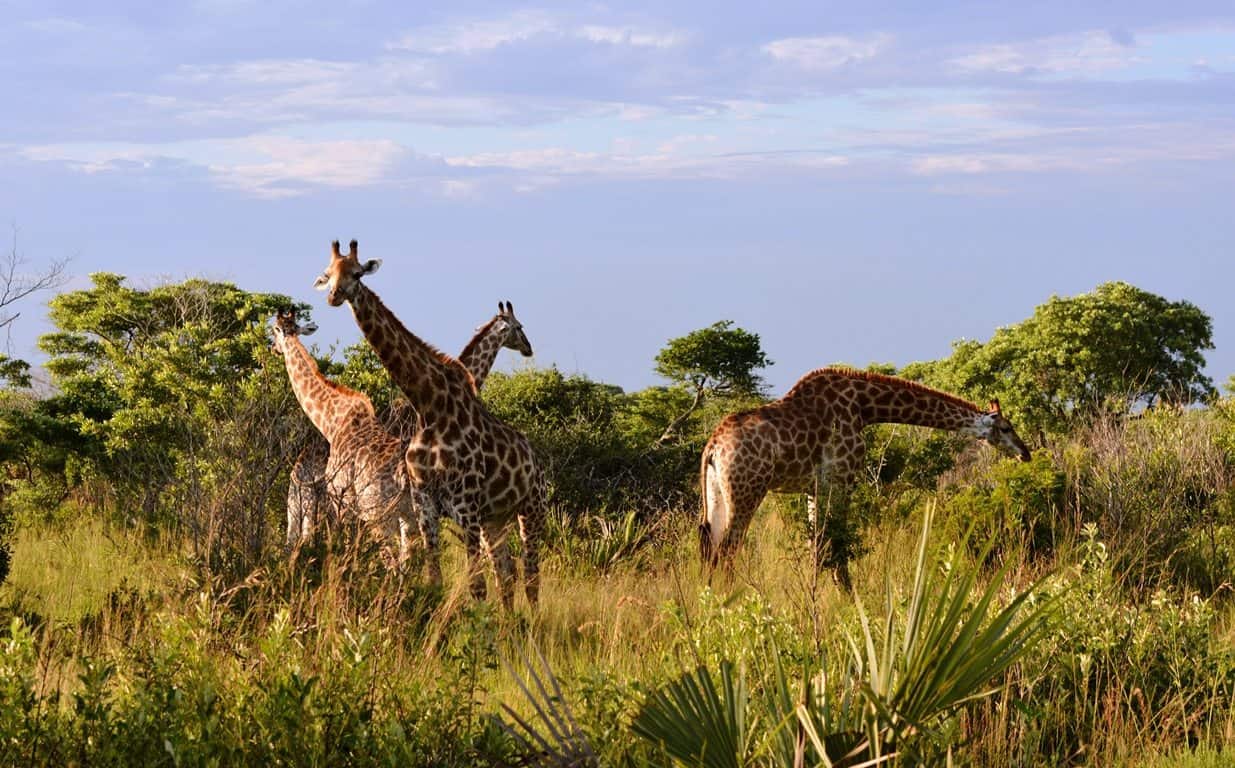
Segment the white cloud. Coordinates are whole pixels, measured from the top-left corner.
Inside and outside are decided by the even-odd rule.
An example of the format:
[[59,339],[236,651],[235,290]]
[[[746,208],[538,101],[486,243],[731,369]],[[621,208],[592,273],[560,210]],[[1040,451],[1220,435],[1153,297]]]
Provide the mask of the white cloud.
[[396,180],[399,172],[418,159],[409,148],[388,140],[351,140],[313,141],[273,135],[258,135],[243,138],[147,145],[125,144],[64,144],[24,147],[20,155],[30,160],[61,163],[79,171],[92,174],[133,169],[150,169],[166,163],[203,168],[219,186],[242,191],[260,197],[283,197],[301,194],[314,187],[357,188]]
[[627,45],[635,47],[670,48],[680,44],[685,36],[674,32],[664,33],[658,33],[638,30],[630,27],[617,27],[593,25],[586,25],[579,28],[574,32],[577,36],[592,42],[616,45]]
[[262,196],[284,196],[297,193],[296,187],[303,185],[344,188],[369,186],[387,180],[392,169],[412,156],[410,149],[390,140],[358,140],[308,141],[275,136],[257,136],[225,142],[225,151],[241,154],[255,154],[262,158],[253,162],[231,162],[224,160],[208,165],[209,170],[223,186],[236,188]]
[[440,189],[443,196],[450,198],[460,199],[474,196],[477,192],[477,186],[476,182],[468,180],[452,179],[445,179],[440,184]]
[[542,11],[519,11],[500,18],[472,21],[453,24],[422,27],[406,34],[396,41],[389,43],[387,48],[428,54],[467,53],[490,50],[505,44],[530,39],[539,35],[556,32],[558,27],[554,18]]
[[966,73],[1037,74],[1059,76],[1090,77],[1131,66],[1139,62],[1135,47],[1118,42],[1106,31],[1091,31],[1077,35],[1054,36],[1012,44],[987,45],[950,60],[951,67]]
[[676,31],[656,31],[630,26],[617,26],[594,24],[577,24],[567,19],[537,10],[522,10],[497,18],[481,19],[417,28],[386,45],[388,49],[435,55],[454,54],[469,54],[493,50],[501,46],[529,41],[537,38],[576,39],[598,44],[627,46],[639,48],[671,48],[683,42],[686,36]]
[[766,153],[756,152],[734,153],[683,153],[676,151],[680,146],[709,141],[708,137],[680,137],[681,141],[671,140],[652,153],[622,152],[583,152],[559,147],[453,156],[444,158],[447,164],[454,167],[518,172],[521,176],[566,178],[578,176],[592,176],[614,178],[733,178],[755,174],[801,170],[816,171],[837,168],[848,164],[847,157],[809,152],[797,153]]
[[958,174],[966,175],[1007,172],[1038,172],[1082,167],[1083,163],[1073,158],[1045,155],[1005,153],[977,153],[971,154],[935,155],[915,159],[910,166],[915,174],[931,176],[935,175]]
[[62,17],[46,17],[25,22],[24,26],[33,31],[50,35],[66,35],[79,33],[87,30],[86,24],[74,19]]
[[182,65],[166,78],[169,82],[187,84],[216,84],[274,86],[283,86],[336,81],[354,73],[359,65],[349,62],[332,61],[308,58],[296,59],[262,59],[215,65]]
[[779,39],[763,45],[761,49],[764,53],[781,62],[790,63],[807,70],[825,71],[872,59],[886,49],[891,42],[891,37],[885,33],[864,39],[858,39],[840,36],[798,37]]
[[306,59],[244,61],[220,65],[182,66],[164,78],[157,91],[119,93],[115,96],[133,108],[149,108],[160,120],[197,131],[212,130],[221,123],[251,125],[347,120],[384,119],[406,120],[424,124],[492,123],[520,114],[537,113],[537,108],[515,98],[486,94],[447,92],[438,88],[436,67],[428,62],[405,58],[384,58],[372,61],[348,62]]

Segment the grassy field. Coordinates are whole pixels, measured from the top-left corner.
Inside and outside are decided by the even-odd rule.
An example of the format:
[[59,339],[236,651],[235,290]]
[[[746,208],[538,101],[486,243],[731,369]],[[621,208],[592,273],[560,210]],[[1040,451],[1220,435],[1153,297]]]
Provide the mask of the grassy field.
[[[518,764],[529,760],[506,730],[517,715],[534,722],[541,695],[527,696],[518,681],[553,674],[564,688],[561,701],[602,764],[666,764],[665,753],[632,732],[631,723],[650,693],[700,665],[716,674],[727,661],[740,670],[750,694],[749,727],[756,742],[784,724],[773,721],[768,704],[779,665],[792,683],[822,671],[834,682],[853,675],[847,638],[861,638],[858,604],[814,569],[791,503],[767,503],[734,574],[707,583],[697,564],[693,522],[683,516],[661,526],[637,556],[602,573],[560,551],[549,555],[539,610],[506,615],[466,598],[459,547],[448,549],[447,592],[436,594],[382,570],[362,554],[324,550],[293,568],[277,558],[239,584],[204,583],[176,540],[150,541],[100,522],[22,530],[15,543],[12,575],[0,592],[8,629],[3,642],[3,761],[7,764],[375,764],[408,765]],[[1123,602],[1104,547],[1091,534],[1060,544],[1050,561],[1011,560],[996,590],[1003,602],[1046,573],[1063,609],[1021,662],[990,682],[989,695],[929,724],[948,747],[895,761],[987,765],[1221,765],[1231,726],[1228,610],[1217,602],[1163,591],[1143,606]],[[855,568],[857,598],[877,627],[890,588],[891,611],[902,614],[912,585],[920,520],[912,516],[868,530],[871,548]],[[938,526],[928,549],[942,561],[958,544]],[[749,764],[776,764],[775,756],[752,743]],[[996,571],[986,567],[972,590],[976,597]]]

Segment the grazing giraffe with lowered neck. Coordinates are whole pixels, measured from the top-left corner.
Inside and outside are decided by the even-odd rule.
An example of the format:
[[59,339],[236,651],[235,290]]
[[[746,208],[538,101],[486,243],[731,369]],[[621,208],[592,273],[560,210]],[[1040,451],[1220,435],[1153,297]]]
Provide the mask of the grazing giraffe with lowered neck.
[[[701,556],[708,566],[731,561],[760,502],[768,492],[806,493],[812,527],[823,488],[831,491],[829,503],[838,512],[836,522],[845,526],[849,492],[865,461],[864,427],[878,423],[897,423],[949,430],[982,439],[1004,452],[1028,462],[1031,454],[993,400],[988,411],[953,395],[900,378],[845,368],[827,367],[806,374],[782,398],[760,407],[727,415],[714,430],[702,454],[700,476],[703,509],[700,531]],[[829,562],[843,587],[849,588],[848,551],[829,552]]]
[[482,547],[493,565],[503,605],[513,607],[514,566],[505,540],[510,525],[517,522],[522,542],[525,589],[530,604],[536,606],[538,595],[540,540],[546,513],[546,488],[543,475],[527,438],[489,413],[476,395],[474,378],[458,360],[444,354],[411,333],[360,279],[378,270],[380,260],[359,261],[355,239],[344,256],[335,241],[328,266],[315,285],[327,292],[327,303],[337,307],[347,301],[358,324],[392,378],[418,414],[420,429],[409,443],[405,458],[417,501],[421,534],[426,547],[430,581],[441,583],[438,531],[440,516],[447,513],[463,530],[471,571],[471,587],[474,597],[484,597],[484,575],[475,564]]
[[[289,482],[288,497],[288,548],[292,547],[308,536],[328,498],[326,479],[331,445],[318,432],[314,432],[294,463]],[[534,353],[521,323],[515,316],[512,303],[498,303],[499,313],[478,328],[459,356],[459,360],[472,374],[476,389],[480,389],[490,372],[501,349],[508,348],[530,358]],[[387,431],[406,442],[416,433],[416,414],[410,408],[394,407],[378,416]]]
[[312,324],[302,327],[297,322],[295,311],[277,313],[273,328],[274,348],[283,358],[293,390],[303,410],[328,444],[326,464],[320,476],[310,476],[306,467],[293,467],[293,482],[303,481],[295,499],[289,494],[287,543],[293,548],[309,534],[325,499],[341,510],[353,510],[360,519],[379,531],[385,541],[398,540],[398,562],[405,560],[409,549],[409,528],[412,515],[402,442],[388,433],[377,419],[370,399],[365,395],[331,381],[324,376],[299,338],[316,330]]

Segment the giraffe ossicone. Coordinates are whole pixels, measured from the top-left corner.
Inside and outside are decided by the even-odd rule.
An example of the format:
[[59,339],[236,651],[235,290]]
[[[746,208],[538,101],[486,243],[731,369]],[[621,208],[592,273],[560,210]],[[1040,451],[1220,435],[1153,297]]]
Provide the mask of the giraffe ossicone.
[[[297,456],[290,474],[288,494],[288,547],[293,546],[310,535],[314,523],[326,507],[329,491],[325,482],[330,453],[330,445],[318,432],[315,439],[311,439]],[[459,359],[472,375],[476,389],[480,389],[492,368],[501,349],[511,349],[525,356],[532,356],[532,347],[521,324],[514,315],[513,307],[509,301],[499,303],[499,313],[478,328],[461,353]],[[390,409],[377,415],[383,427],[406,444],[418,431],[415,411],[403,403],[393,403]],[[317,326],[310,322],[301,328],[299,335],[310,335]]]
[[360,278],[376,271],[378,261],[360,262],[355,239],[345,256],[334,242],[329,264],[315,284],[327,292],[327,303],[336,307],[347,301],[358,324],[387,371],[418,414],[422,428],[409,442],[405,459],[419,510],[418,520],[426,549],[430,581],[440,582],[438,529],[441,516],[448,515],[463,529],[470,564],[472,592],[478,597],[484,594],[484,575],[474,566],[482,547],[494,567],[503,604],[512,607],[514,567],[505,538],[511,525],[517,525],[522,541],[525,588],[529,602],[535,606],[538,596],[540,539],[546,512],[544,475],[527,438],[488,412],[477,396],[474,377],[458,359],[445,355],[410,332]]
[[[412,511],[406,469],[402,459],[402,442],[381,427],[368,396],[326,379],[300,339],[317,328],[311,323],[300,326],[294,309],[276,314],[273,329],[274,349],[282,356],[293,390],[302,409],[327,442],[327,451],[311,444],[299,455],[289,483],[287,545],[292,549],[307,537],[328,504],[343,518],[351,512],[380,536],[383,542],[397,541],[398,553],[389,558],[403,563],[409,554]],[[325,457],[325,466],[317,473],[315,460]]]

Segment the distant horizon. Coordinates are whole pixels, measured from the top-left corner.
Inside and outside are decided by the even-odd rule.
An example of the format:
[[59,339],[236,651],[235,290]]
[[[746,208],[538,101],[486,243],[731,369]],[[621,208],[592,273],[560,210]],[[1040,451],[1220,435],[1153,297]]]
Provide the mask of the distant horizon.
[[[1228,3],[1122,3],[1117,13],[1053,0],[1021,8],[950,1],[925,10],[878,2],[822,9],[814,2],[786,2],[756,13],[736,4],[523,4],[506,2],[317,4],[208,0],[162,7],[17,0],[0,9],[0,97],[13,108],[0,128],[0,223],[16,225],[18,249],[33,265],[73,255],[71,289],[85,286],[90,272],[118,272],[137,285],[164,275],[227,280],[246,290],[280,292],[312,305],[322,348],[361,340],[348,309],[329,309],[311,287],[335,240],[359,239],[362,257],[385,260],[370,282],[412,330],[446,351],[457,351],[500,300],[512,300],[537,353],[532,362],[634,390],[657,383],[652,358],[668,340],[726,318],[759,335],[774,365],[764,373],[772,394],[781,395],[801,374],[827,364],[907,363],[945,357],[956,339],[988,339],[998,327],[1022,321],[1052,295],[1073,296],[1115,279],[1199,307],[1213,319],[1215,349],[1207,352],[1207,373],[1219,388],[1235,371],[1235,202],[1235,9]],[[12,355],[37,362],[34,341],[49,329],[39,297],[25,303],[12,335]],[[498,370],[517,368],[523,361],[503,354]]]

